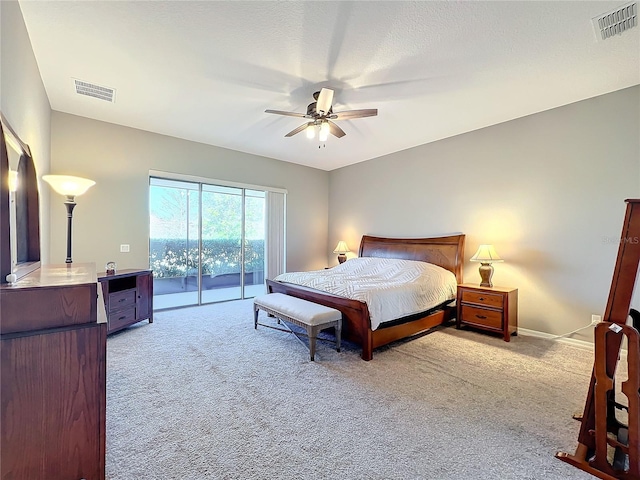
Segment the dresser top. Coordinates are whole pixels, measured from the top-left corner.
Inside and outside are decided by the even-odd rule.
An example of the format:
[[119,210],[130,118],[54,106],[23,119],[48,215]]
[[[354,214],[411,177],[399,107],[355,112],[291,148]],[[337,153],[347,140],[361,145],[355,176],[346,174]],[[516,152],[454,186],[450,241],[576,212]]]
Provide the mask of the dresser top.
[[91,263],[73,263],[69,264],[57,264],[43,265],[38,269],[23,277],[13,284],[3,284],[0,288],[13,290],[18,289],[40,287],[46,287],[87,284],[97,282],[95,264]]
[[99,281],[103,281],[112,279],[116,278],[134,276],[142,274],[151,273],[151,269],[122,269],[117,271],[113,274],[107,274],[104,272],[99,273],[97,277]]
[[79,325],[95,324],[97,320],[97,309],[98,287],[94,263],[83,264],[45,265],[10,285],[3,285],[0,289],[0,300],[2,304],[2,320],[0,324],[0,334],[26,335],[54,328],[75,328]]

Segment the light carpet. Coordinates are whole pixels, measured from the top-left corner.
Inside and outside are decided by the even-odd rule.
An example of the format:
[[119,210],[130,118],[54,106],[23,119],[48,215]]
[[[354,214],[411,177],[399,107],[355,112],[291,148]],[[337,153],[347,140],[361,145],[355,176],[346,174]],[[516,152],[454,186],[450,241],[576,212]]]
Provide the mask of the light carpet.
[[[318,342],[315,362],[310,362],[307,347],[290,334],[262,327],[254,331],[251,299],[156,313],[153,324],[142,323],[107,338],[107,476],[108,480],[156,479],[589,479],[594,478],[554,458],[556,450],[574,452],[580,424],[570,416],[583,408],[593,361],[592,352],[538,338],[514,336],[510,344],[490,335],[447,327],[412,340],[377,349],[371,362],[361,361],[358,348],[346,342],[339,354],[329,342]],[[276,321],[260,312],[260,321],[274,325]]]

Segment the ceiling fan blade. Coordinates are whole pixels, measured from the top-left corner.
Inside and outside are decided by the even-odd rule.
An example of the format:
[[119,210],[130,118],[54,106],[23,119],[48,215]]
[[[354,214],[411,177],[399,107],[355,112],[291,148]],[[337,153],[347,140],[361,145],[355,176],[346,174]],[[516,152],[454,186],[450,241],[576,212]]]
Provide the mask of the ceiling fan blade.
[[346,135],[346,134],[338,125],[333,122],[329,121],[327,121],[329,125],[330,129],[330,133],[338,138],[340,138]]
[[309,124],[310,123],[305,123],[285,135],[285,137],[290,137],[306,129]]
[[329,112],[331,108],[334,92],[333,90],[326,88],[322,88],[318,97],[316,105],[316,110],[319,114],[321,112],[325,114]]
[[363,109],[359,110],[354,110],[339,112],[332,114],[328,118],[332,119],[341,120],[359,118],[366,117],[377,116],[379,110],[375,109]]
[[266,111],[265,109],[265,113],[268,113],[280,115],[290,116],[302,118],[307,118],[307,115],[305,114],[293,112],[274,110],[267,109]]

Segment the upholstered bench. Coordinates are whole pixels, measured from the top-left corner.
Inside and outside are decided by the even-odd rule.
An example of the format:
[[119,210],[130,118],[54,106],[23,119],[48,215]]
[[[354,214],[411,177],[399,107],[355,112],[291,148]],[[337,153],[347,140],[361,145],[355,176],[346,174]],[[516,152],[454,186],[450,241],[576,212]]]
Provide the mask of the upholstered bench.
[[259,296],[254,298],[254,328],[257,329],[258,323],[258,311],[262,310],[275,317],[305,328],[309,338],[310,360],[314,362],[317,335],[320,331],[335,326],[337,352],[340,352],[342,321],[342,314],[338,310],[280,293],[272,293]]

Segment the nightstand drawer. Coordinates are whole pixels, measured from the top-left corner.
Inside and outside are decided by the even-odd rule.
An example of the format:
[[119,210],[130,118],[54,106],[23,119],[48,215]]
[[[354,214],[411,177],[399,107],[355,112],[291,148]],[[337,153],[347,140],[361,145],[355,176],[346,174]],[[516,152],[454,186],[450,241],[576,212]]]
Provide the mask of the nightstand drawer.
[[462,302],[479,304],[487,306],[494,308],[503,309],[503,296],[495,294],[481,292],[462,290]]
[[503,312],[473,307],[473,306],[462,305],[461,310],[461,321],[467,323],[490,327],[493,328],[502,329],[503,325],[502,323],[503,317],[502,313]]

